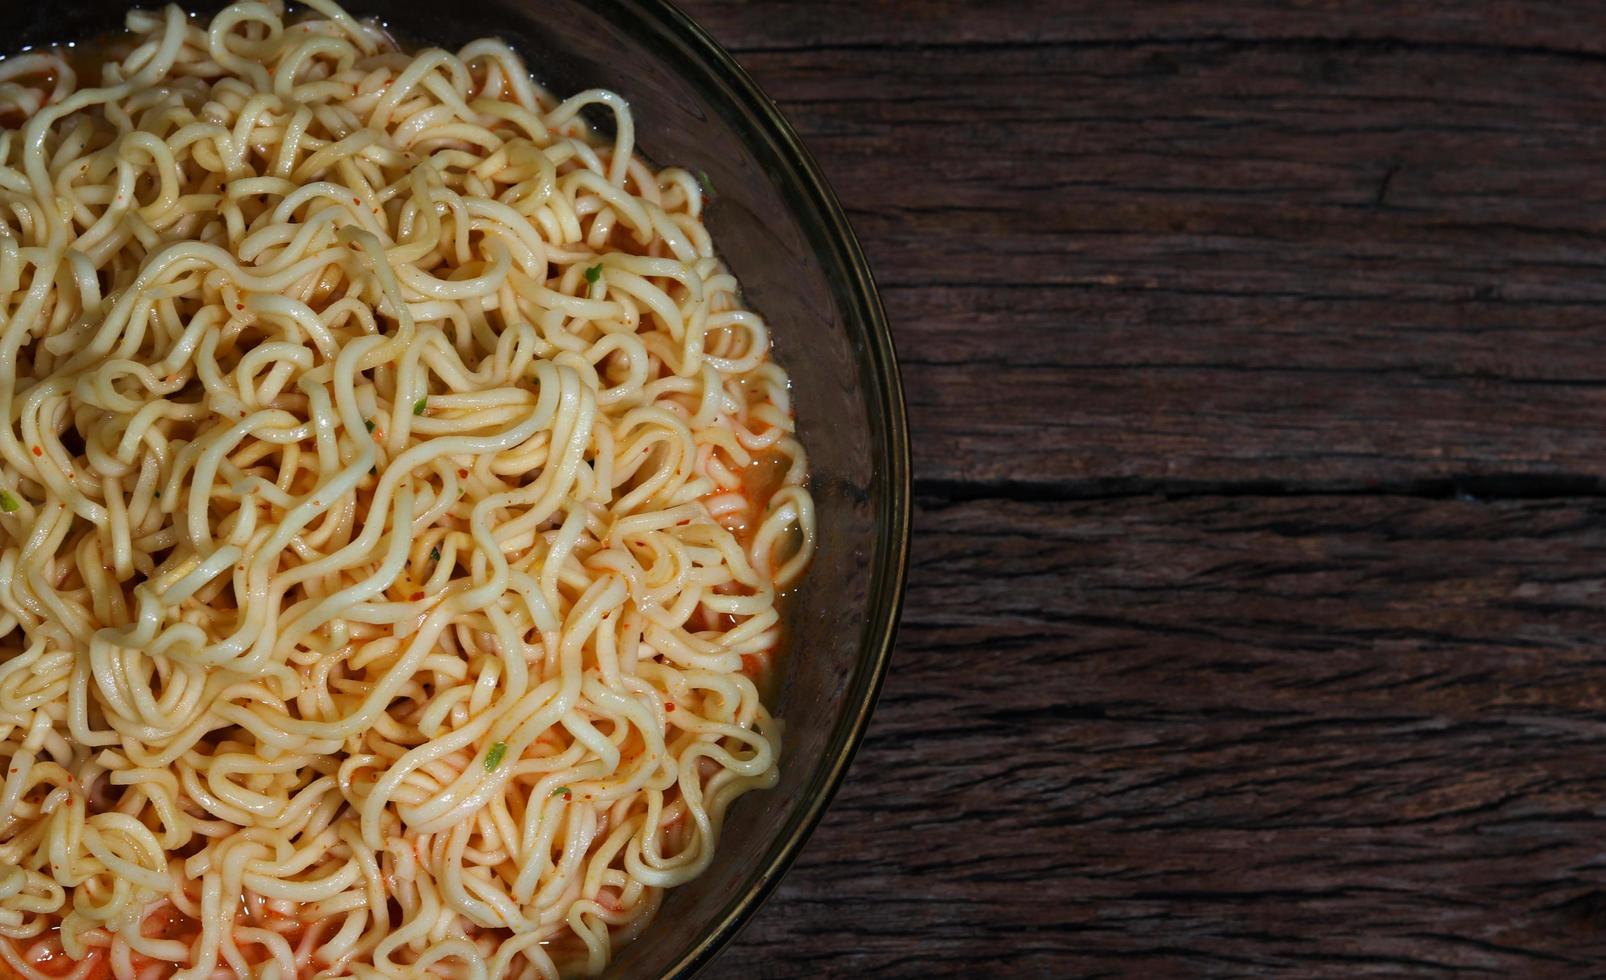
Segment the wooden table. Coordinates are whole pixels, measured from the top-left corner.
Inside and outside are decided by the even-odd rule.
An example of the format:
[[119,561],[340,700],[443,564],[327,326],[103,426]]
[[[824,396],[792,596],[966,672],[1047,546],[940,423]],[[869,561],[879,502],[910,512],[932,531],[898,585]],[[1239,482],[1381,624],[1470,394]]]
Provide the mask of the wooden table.
[[871,733],[836,804],[775,897],[709,974],[715,978],[1390,975],[1585,976],[1606,974],[1606,4],[1558,2],[1084,2],[684,0],[784,108],[832,179],[868,249],[895,329],[911,407],[918,496],[913,570],[898,651]]

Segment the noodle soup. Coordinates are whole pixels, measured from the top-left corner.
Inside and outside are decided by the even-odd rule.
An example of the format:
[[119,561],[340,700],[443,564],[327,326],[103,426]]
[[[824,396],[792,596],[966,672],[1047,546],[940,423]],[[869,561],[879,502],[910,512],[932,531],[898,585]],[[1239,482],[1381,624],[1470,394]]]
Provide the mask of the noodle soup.
[[[805,452],[794,436],[787,377],[702,222],[708,188],[689,170],[654,167],[635,154],[629,106],[614,92],[549,95],[502,41],[407,52],[378,27],[321,0],[293,21],[276,2],[242,2],[202,21],[174,9],[130,12],[125,35],[86,52],[34,52],[0,61],[0,635],[0,960],[19,977],[563,976],[595,974],[651,920],[664,892],[708,868],[732,802],[775,782],[781,741],[761,688],[781,644],[777,600],[807,569],[814,541]],[[605,137],[581,118],[588,109],[613,119]]]

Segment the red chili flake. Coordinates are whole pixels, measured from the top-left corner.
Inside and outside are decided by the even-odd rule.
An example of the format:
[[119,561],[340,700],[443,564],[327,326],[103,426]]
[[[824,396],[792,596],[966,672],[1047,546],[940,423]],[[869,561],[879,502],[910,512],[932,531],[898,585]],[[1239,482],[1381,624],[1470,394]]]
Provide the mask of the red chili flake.
[[35,445],[32,449],[32,453],[37,457],[42,457],[44,454],[43,448]]
[[236,311],[242,311],[246,308],[243,303],[236,303]]
[[460,479],[467,479],[469,475],[469,471],[466,469],[458,469],[458,475]]
[[669,702],[665,702],[664,707],[667,712],[673,712],[676,708],[675,704]]
[[411,597],[410,601],[417,601],[422,600],[425,596],[424,592],[420,591],[413,594]]

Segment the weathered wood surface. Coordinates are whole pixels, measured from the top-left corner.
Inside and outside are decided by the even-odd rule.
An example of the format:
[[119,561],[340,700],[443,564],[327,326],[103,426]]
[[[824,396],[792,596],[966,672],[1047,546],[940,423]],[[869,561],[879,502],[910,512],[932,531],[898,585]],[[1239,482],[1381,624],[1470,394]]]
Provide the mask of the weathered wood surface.
[[911,407],[919,493],[914,569],[898,654],[869,739],[830,814],[770,904],[709,972],[714,978],[1289,975],[1606,976],[1606,271],[1606,3],[1008,3],[686,0],[685,5],[774,95],[821,161],[866,243],[896,329]]
[[1606,953],[1606,869],[1599,858],[1606,831],[1606,654],[1606,503],[1596,500],[1465,502],[1379,496],[926,503],[900,650],[871,734],[840,797],[779,894],[713,970],[715,977],[1177,975],[1255,972],[1414,974],[1458,967],[1511,976],[1588,974]]
[[[1576,24],[1578,44],[1606,45],[1606,7],[1588,18],[1526,18],[1545,27],[1497,44],[1499,16],[1475,31],[1452,11],[1441,24],[1384,16],[1382,3],[1362,15],[1263,12],[1265,39],[1255,39],[1248,4],[1194,25],[1180,3],[1147,14],[1148,4],[967,5],[955,36],[1011,39],[946,42],[926,4],[828,5],[770,3],[690,5],[781,103],[824,164],[868,245],[898,333],[919,433],[918,465],[927,480],[1048,482],[1073,489],[1190,480],[1218,484],[1273,480],[1365,487],[1500,469],[1520,475],[1606,476],[1593,434],[1606,425],[1606,364],[1593,342],[1606,289],[1606,183],[1599,180],[1606,112],[1606,59],[1551,47],[1555,23]],[[1371,33],[1414,29],[1429,40],[1366,39]],[[1021,399],[1020,391],[1067,391],[1069,399]],[[891,41],[903,24],[918,40]]]

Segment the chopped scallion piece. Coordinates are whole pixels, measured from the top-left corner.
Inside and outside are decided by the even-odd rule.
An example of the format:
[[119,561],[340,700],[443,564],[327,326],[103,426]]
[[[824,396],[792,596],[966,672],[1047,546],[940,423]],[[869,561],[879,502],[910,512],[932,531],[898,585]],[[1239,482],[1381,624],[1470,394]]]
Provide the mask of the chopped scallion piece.
[[427,395],[417,400],[413,406],[413,416],[423,416],[427,409]]
[[441,553],[439,547],[432,547],[430,554],[431,561],[439,562],[441,558]]
[[502,762],[507,750],[506,743],[498,741],[491,746],[487,753],[484,764],[485,770],[489,772],[494,771]]
[[588,283],[595,284],[599,282],[602,274],[602,265],[598,264],[587,268],[584,272],[584,276]]
[[8,513],[16,512],[21,507],[16,498],[6,491],[0,490],[0,511]]
[[370,419],[364,419],[364,424],[366,429],[370,434],[374,431],[376,427],[374,422]]

